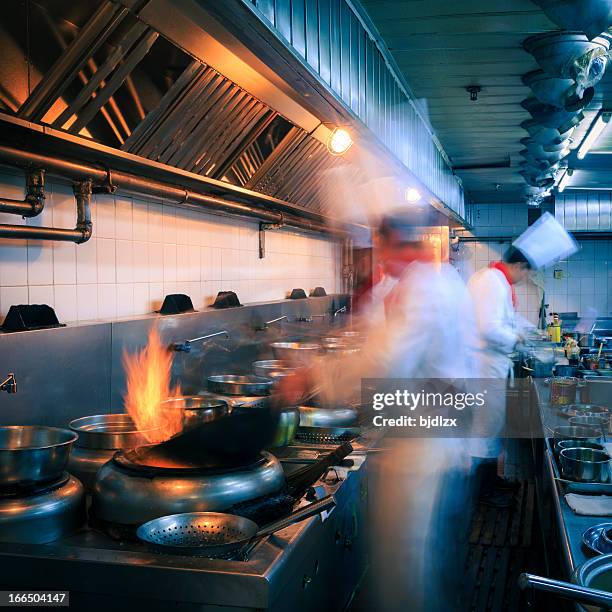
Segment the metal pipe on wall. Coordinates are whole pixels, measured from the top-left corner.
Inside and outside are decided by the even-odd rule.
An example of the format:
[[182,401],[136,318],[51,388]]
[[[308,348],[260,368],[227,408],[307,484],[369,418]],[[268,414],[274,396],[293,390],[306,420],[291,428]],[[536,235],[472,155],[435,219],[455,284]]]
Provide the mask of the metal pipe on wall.
[[109,170],[83,163],[31,152],[0,144],[0,162],[27,168],[45,168],[47,172],[78,181],[91,179],[95,185],[105,185],[110,190],[118,189],[140,195],[148,195],[164,199],[180,206],[200,210],[204,208],[224,213],[238,215],[276,224],[280,223],[300,229],[321,233],[343,236],[346,232],[328,227],[321,223],[286,213],[263,209],[239,202],[205,194],[174,185],[119,171]]
[[27,172],[26,183],[26,193],[23,200],[9,199],[0,199],[0,212],[15,214],[25,217],[34,217],[40,214],[44,208],[45,195],[44,190],[44,170],[36,169]]

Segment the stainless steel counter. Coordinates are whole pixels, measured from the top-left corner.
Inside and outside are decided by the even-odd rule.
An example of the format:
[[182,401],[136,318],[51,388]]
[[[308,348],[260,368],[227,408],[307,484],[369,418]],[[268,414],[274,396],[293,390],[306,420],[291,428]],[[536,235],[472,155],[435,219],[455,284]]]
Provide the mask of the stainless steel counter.
[[102,534],[87,528],[71,536],[47,545],[0,544],[0,588],[71,590],[71,607],[78,610],[119,609],[123,608],[155,610],[194,610],[219,612],[265,610],[283,611],[342,610],[367,568],[367,460],[357,452],[355,468],[339,472],[346,477],[338,483],[318,483],[326,493],[334,493],[338,505],[323,520],[318,516],[289,527],[266,539],[253,550],[248,561],[228,561],[152,553],[139,543],[114,541]]

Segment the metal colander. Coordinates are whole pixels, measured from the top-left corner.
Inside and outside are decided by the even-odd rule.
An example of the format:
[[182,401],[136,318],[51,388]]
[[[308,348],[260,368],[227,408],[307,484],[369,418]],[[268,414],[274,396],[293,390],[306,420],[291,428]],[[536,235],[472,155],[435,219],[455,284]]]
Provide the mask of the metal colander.
[[252,542],[336,505],[333,496],[328,496],[296,511],[291,514],[260,529],[256,523],[244,517],[229,514],[212,512],[198,512],[169,515],[149,521],[138,528],[136,536],[157,551],[171,554],[194,555],[215,558],[231,558],[236,556]]

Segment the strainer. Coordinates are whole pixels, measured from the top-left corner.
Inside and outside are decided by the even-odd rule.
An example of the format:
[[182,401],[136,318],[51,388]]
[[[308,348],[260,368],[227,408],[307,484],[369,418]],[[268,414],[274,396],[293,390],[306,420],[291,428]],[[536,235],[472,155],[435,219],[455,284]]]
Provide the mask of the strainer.
[[271,534],[290,525],[335,506],[335,499],[331,495],[306,506],[279,520],[260,528],[255,522],[243,517],[224,513],[210,512],[200,512],[184,513],[165,516],[152,520],[140,526],[137,531],[138,538],[157,551],[169,554],[192,555],[227,559],[235,557],[253,541]]

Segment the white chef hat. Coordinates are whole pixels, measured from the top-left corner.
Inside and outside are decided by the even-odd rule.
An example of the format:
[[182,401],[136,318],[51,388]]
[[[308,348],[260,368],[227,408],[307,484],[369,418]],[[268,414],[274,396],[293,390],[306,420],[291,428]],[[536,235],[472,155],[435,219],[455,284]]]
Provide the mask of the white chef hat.
[[513,246],[519,250],[528,260],[532,267],[536,269],[545,267],[578,251],[580,246],[574,239],[550,213],[546,212],[513,242]]

